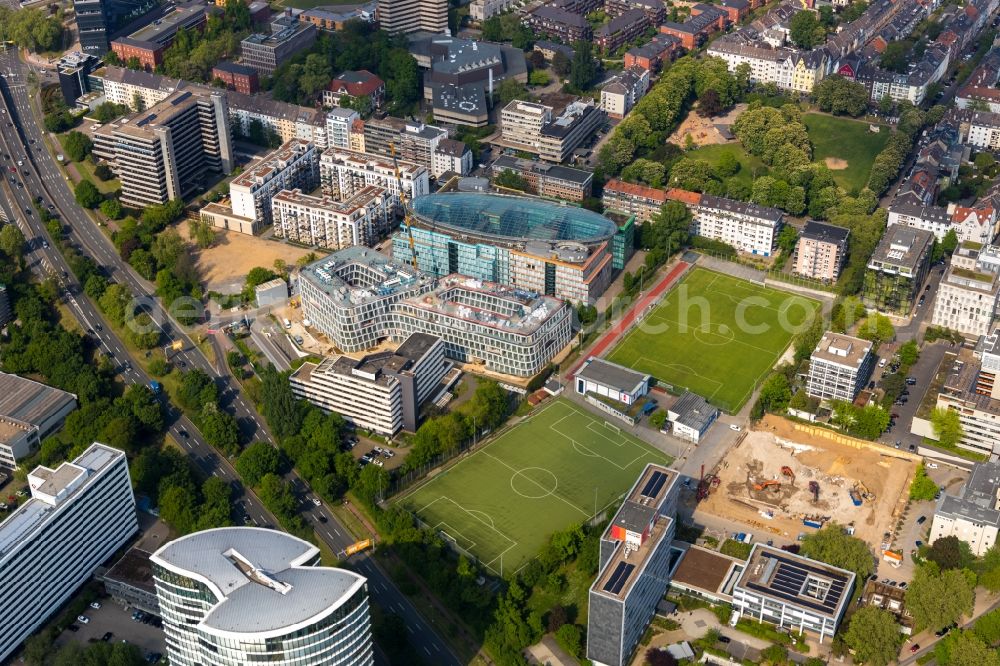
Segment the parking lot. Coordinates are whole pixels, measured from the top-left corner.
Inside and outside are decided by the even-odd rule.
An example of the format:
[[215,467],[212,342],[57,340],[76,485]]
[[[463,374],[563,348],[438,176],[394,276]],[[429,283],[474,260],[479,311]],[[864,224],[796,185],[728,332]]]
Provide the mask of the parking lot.
[[110,641],[118,642],[125,640],[139,647],[145,657],[152,653],[166,654],[165,640],[163,630],[151,625],[132,620],[132,609],[126,609],[107,597],[101,599],[101,609],[88,608],[84,614],[90,621],[85,624],[78,621],[71,625],[80,628],[75,632],[68,629],[58,636],[55,642],[57,648],[69,642],[85,643],[100,641],[107,631],[112,633]]

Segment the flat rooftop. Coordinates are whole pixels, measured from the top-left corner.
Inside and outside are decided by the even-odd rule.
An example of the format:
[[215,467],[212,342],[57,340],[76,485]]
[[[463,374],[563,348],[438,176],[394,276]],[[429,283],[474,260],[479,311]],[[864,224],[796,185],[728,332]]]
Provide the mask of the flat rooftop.
[[119,582],[142,590],[151,594],[155,594],[155,587],[152,575],[152,565],[149,558],[152,553],[136,548],[131,548],[104,574],[103,579]]
[[303,193],[300,189],[290,190],[283,190],[277,193],[271,200],[330,210],[345,215],[349,215],[355,211],[365,207],[372,201],[386,195],[387,189],[371,185],[359,190],[343,201],[339,201],[328,195],[316,196]]
[[591,590],[600,594],[621,600],[628,596],[636,580],[641,576],[650,555],[657,549],[669,530],[673,520],[670,516],[658,515],[665,500],[672,490],[677,478],[676,472],[660,465],[648,464],[602,537],[602,541],[609,539],[616,529],[642,534],[652,523],[652,528],[645,539],[638,547],[631,545],[626,549],[624,541],[619,539],[614,553],[598,576]]
[[233,180],[231,186],[245,187],[252,190],[255,186],[266,183],[276,174],[287,168],[293,162],[307,152],[313,144],[309,140],[295,138],[288,141],[267,155],[260,161],[252,165]]
[[557,298],[457,274],[451,274],[440,279],[434,291],[406,298],[404,304],[418,310],[427,311],[521,335],[530,335],[552,316],[568,306]]
[[199,3],[189,3],[178,6],[171,12],[128,36],[129,39],[156,44],[162,44],[173,39],[179,29],[201,21],[206,13],[206,5]]
[[35,426],[40,426],[53,414],[76,402],[76,395],[12,374],[0,373],[0,415]]
[[575,376],[617,389],[621,392],[628,392],[633,390],[640,384],[649,382],[651,377],[611,362],[598,358],[590,358],[577,372]]
[[[59,504],[83,491],[94,479],[99,472],[124,456],[124,452],[99,443],[94,443],[72,462],[64,462],[54,470],[40,466],[31,472],[29,478],[33,496],[23,503],[0,524],[0,567],[2,567],[6,558],[23,540],[31,538],[36,529],[57,511]],[[54,503],[42,494],[55,495],[65,490],[69,485],[81,478],[81,474],[86,477],[71,490],[69,494]]]
[[742,570],[746,563],[745,561],[692,544],[686,551],[671,578],[672,582],[685,587],[700,590],[712,595],[731,596],[731,585],[726,584],[732,582],[733,574]]
[[407,264],[392,259],[369,248],[361,246],[352,246],[329,255],[304,268],[299,275],[337,301],[341,307],[355,307],[404,292],[417,293],[434,282],[431,277]]
[[294,625],[314,623],[334,610],[366,584],[366,578],[345,569],[309,566],[319,558],[319,549],[305,541],[275,530],[244,527],[228,527],[202,531],[179,538],[163,546],[151,556],[152,562],[180,575],[203,580],[219,601],[206,615],[203,623],[206,628],[223,632],[254,634],[283,631]]
[[897,224],[888,226],[874,253],[869,261],[868,267],[874,269],[885,269],[904,268],[913,273],[927,254],[934,238],[933,232]]
[[859,369],[872,349],[872,343],[869,341],[831,331],[827,331],[823,336],[812,353],[811,358],[856,369]]
[[833,619],[838,619],[851,596],[855,577],[854,573],[821,562],[757,543],[736,586],[766,597],[807,609],[813,613]]

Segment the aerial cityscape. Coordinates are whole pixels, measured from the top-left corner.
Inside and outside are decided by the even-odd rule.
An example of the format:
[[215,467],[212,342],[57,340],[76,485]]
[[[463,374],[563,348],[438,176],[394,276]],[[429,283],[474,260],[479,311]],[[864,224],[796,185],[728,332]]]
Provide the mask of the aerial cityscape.
[[670,666],[695,662],[723,666],[1000,666],[1000,0],[5,0],[0,6],[0,596],[0,666],[239,666]]

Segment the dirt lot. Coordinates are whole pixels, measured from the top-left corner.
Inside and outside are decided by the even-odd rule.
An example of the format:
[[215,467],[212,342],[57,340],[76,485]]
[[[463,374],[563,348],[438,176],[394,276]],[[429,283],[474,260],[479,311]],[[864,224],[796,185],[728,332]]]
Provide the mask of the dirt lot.
[[828,157],[824,160],[827,167],[832,170],[844,170],[848,168],[850,164],[845,160],[840,158]]
[[729,143],[716,128],[715,125],[732,125],[738,116],[746,110],[747,104],[737,104],[728,114],[711,118],[703,118],[693,110],[689,112],[687,116],[674,133],[669,137],[668,141],[681,146],[685,145],[685,135],[690,134],[695,146],[722,144]]
[[[820,518],[855,527],[857,536],[877,550],[881,545],[884,533],[890,531],[903,505],[917,463],[890,453],[867,449],[858,449],[793,431],[786,421],[768,418],[764,422],[765,430],[748,432],[746,437],[726,455],[716,472],[720,482],[711,495],[697,510],[738,521],[790,538],[810,529],[802,524],[803,518]],[[854,506],[848,492],[854,488],[866,488],[875,498],[865,500],[861,507]],[[810,480],[819,483],[819,500],[815,500],[809,488]],[[782,467],[789,467],[794,474],[794,480],[783,474]],[[758,490],[766,481],[777,481],[779,485],[770,484]]]
[[[208,289],[225,293],[234,293],[240,289],[248,272],[256,266],[271,267],[276,259],[283,259],[288,265],[294,265],[297,259],[308,254],[308,250],[283,243],[223,230],[218,230],[216,244],[206,250],[192,248],[202,279]],[[190,240],[187,222],[181,222],[177,228],[183,238]]]

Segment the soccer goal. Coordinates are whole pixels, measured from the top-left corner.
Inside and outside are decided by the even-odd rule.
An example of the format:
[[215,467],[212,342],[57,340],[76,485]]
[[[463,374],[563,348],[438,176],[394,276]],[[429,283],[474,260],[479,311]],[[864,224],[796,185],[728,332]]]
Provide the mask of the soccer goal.
[[622,433],[621,428],[607,421],[604,421],[604,427],[614,432],[619,435],[623,434]]

